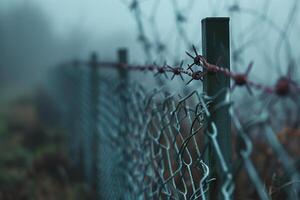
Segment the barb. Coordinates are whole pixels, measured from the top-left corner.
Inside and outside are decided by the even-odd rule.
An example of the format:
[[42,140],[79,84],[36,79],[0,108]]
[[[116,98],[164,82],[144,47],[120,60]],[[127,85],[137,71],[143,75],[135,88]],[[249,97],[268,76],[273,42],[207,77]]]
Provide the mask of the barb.
[[[191,78],[186,84],[190,84],[193,80],[198,81],[202,81],[204,76],[208,74],[215,73],[219,73],[229,77],[235,82],[231,89],[233,90],[237,87],[246,87],[249,93],[253,95],[252,89],[260,90],[267,94],[274,94],[280,97],[284,97],[289,96],[293,93],[294,94],[299,95],[300,89],[300,85],[296,81],[292,80],[291,75],[290,68],[286,76],[279,77],[274,86],[268,86],[261,83],[258,83],[248,78],[253,65],[251,61],[247,68],[245,73],[236,73],[228,70],[228,69],[220,67],[217,65],[209,63],[203,56],[199,54],[193,45],[195,56],[191,55],[189,52],[185,52],[189,57],[193,59],[193,63],[188,65],[187,69],[183,69],[183,60],[179,66],[171,66],[165,62],[164,65],[160,66],[156,64],[144,65],[136,65],[119,63],[111,62],[96,62],[95,65],[101,68],[121,68],[125,70],[131,71],[154,72],[156,76],[164,73],[165,78],[168,78],[167,74],[170,73],[172,74],[171,79],[172,80],[177,76],[179,76],[183,82],[184,80],[183,75],[187,76]],[[89,65],[89,62],[82,62],[76,61],[76,68],[79,65]],[[193,66],[200,67],[200,70],[194,71]]]

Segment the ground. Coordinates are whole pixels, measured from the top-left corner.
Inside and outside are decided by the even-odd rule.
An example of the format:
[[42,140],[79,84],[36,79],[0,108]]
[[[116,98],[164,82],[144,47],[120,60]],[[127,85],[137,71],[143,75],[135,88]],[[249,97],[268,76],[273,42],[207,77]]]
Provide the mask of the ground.
[[73,200],[92,199],[82,179],[78,173],[70,167],[67,157],[67,147],[65,138],[66,132],[60,127],[50,124],[43,119],[39,112],[37,103],[33,98],[22,97],[17,100],[12,102],[8,105],[1,109],[0,118],[0,200],[17,200],[21,199],[54,200],[66,200],[71,199]]

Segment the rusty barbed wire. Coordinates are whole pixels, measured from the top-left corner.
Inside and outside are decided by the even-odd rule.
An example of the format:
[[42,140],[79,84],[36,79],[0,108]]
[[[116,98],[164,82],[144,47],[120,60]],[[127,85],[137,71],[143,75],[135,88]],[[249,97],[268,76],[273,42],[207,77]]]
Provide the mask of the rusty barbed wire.
[[[167,1],[171,6],[170,12],[174,12],[174,26],[170,31],[162,30],[158,30],[158,21],[154,19],[158,14],[159,10],[162,12],[166,12],[166,10],[161,10],[161,1],[155,1],[151,2],[152,7],[149,15],[146,14],[146,10],[142,9],[144,3],[146,7],[150,5],[149,2],[140,0],[121,0],[133,13],[134,18],[138,25],[138,38],[147,38],[145,39],[139,40],[144,48],[148,49],[148,53],[145,53],[145,57],[148,63],[152,61],[150,58],[156,57],[163,61],[174,52],[169,50],[174,48],[177,49],[182,49],[177,46],[184,42],[184,48],[192,48],[192,43],[190,42],[194,40],[199,36],[190,38],[190,29],[187,33],[187,24],[191,23],[193,18],[189,15],[192,13],[192,9],[203,5],[191,0],[187,2],[183,3],[176,0],[171,0]],[[233,43],[232,47],[234,68],[238,63],[243,66],[243,65],[247,64],[242,54],[248,49],[264,39],[259,30],[252,27],[264,27],[269,29],[268,31],[278,36],[278,40],[273,48],[279,50],[274,52],[275,63],[267,64],[275,69],[282,75],[280,67],[285,63],[281,63],[281,53],[282,57],[286,52],[286,58],[290,61],[296,60],[294,59],[292,51],[292,46],[288,38],[288,33],[291,29],[292,23],[295,19],[295,16],[298,9],[298,1],[294,0],[291,4],[289,15],[282,27],[275,20],[271,18],[265,10],[270,8],[270,0],[263,0],[261,9],[257,8],[251,8],[244,5],[240,1],[229,2],[224,5],[224,9],[232,16],[246,16],[251,17],[250,24],[233,35]],[[249,86],[262,90],[268,93],[281,93],[275,89],[275,85],[269,88],[263,86],[250,81],[249,84],[244,85],[250,93]],[[169,41],[171,37],[177,37],[175,46],[172,48]],[[299,90],[299,84],[297,84],[296,88],[294,84],[289,86],[289,88],[295,88]],[[177,58],[181,56],[176,55],[173,61],[178,62]],[[162,35],[167,34],[167,39],[162,39]],[[283,50],[282,46],[285,47],[286,51],[280,53],[279,51]],[[213,1],[210,5],[214,5],[220,9]],[[207,7],[208,11],[213,8]],[[237,44],[236,39],[240,40],[242,38]],[[146,34],[145,30],[150,30]],[[263,59],[267,59],[266,54]],[[211,11],[215,15],[215,11]],[[198,31],[194,32],[198,35]],[[173,32],[174,29],[178,31]]]
[[[194,46],[192,46],[195,55],[194,56],[187,52],[185,53],[194,61],[190,64],[188,64],[186,69],[183,68],[184,62],[182,61],[180,65],[176,65],[172,66],[165,63],[162,65],[157,65],[156,63],[144,65],[138,65],[128,64],[113,62],[98,62],[94,64],[98,67],[109,68],[119,68],[130,71],[151,72],[155,73],[155,75],[164,74],[168,78],[167,74],[172,74],[171,79],[172,81],[176,75],[178,76],[184,81],[183,75],[187,76],[191,78],[187,83],[188,84],[192,82],[193,80],[197,81],[198,80],[202,81],[204,76],[210,74],[219,73],[224,75],[230,78],[234,83],[231,89],[233,90],[237,87],[246,87],[250,94],[253,94],[252,89],[260,90],[267,94],[275,94],[280,97],[284,97],[296,92],[296,96],[300,94],[300,85],[296,81],[292,80],[290,67],[286,75],[279,77],[273,86],[268,86],[264,84],[253,81],[248,78],[250,72],[253,66],[253,62],[250,62],[245,72],[246,73],[239,73],[233,72],[227,69],[214,64],[209,63],[203,56],[199,54]],[[76,66],[79,64],[88,65],[90,63],[76,61]],[[199,69],[193,70],[192,66],[197,66]]]

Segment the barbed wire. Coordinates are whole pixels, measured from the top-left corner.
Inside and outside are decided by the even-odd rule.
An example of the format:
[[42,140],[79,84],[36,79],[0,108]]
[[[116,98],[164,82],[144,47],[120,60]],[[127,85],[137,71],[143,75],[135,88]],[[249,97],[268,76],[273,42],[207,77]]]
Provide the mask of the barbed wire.
[[[217,64],[212,64],[207,61],[203,56],[199,54],[194,46],[192,46],[195,55],[190,54],[192,53],[186,52],[186,54],[193,60],[192,64],[188,64],[186,70],[183,66],[184,62],[182,61],[180,65],[175,65],[171,66],[165,62],[163,65],[157,65],[156,63],[145,65],[136,65],[114,62],[98,62],[94,64],[98,67],[123,69],[129,71],[151,72],[155,74],[155,76],[160,75],[164,75],[168,78],[167,74],[171,74],[171,80],[178,76],[184,81],[183,75],[190,77],[190,80],[186,83],[188,84],[195,80],[203,81],[204,76],[211,74],[220,73],[230,78],[234,83],[231,89],[233,90],[237,87],[246,87],[250,94],[252,94],[252,88],[263,91],[266,94],[276,94],[277,96],[284,97],[288,96],[291,94],[296,95],[300,95],[300,85],[296,81],[292,79],[292,65],[289,66],[287,74],[280,77],[276,81],[274,86],[268,86],[264,84],[260,83],[254,81],[249,79],[249,74],[253,66],[253,62],[250,62],[245,72],[241,73],[233,72],[226,68],[218,66]],[[73,63],[75,67],[79,64],[89,65],[89,62],[82,62],[76,61]],[[199,68],[201,69],[193,70],[193,66],[201,67]]]
[[[138,35],[141,35],[148,40],[139,40],[143,46],[148,46],[151,53],[151,58],[157,57],[161,63],[166,59],[173,56],[174,63],[179,63],[178,59],[180,55],[174,56],[173,54],[183,49],[178,46],[184,43],[184,48],[192,49],[192,45],[191,41],[197,40],[199,32],[197,28],[195,29],[196,37],[192,37],[191,32],[191,28],[187,26],[195,21],[193,9],[206,7],[206,13],[213,9],[211,16],[215,16],[220,10],[227,12],[234,20],[238,16],[250,17],[249,24],[242,28],[242,26],[232,32],[232,51],[233,69],[237,70],[237,66],[243,66],[247,64],[247,57],[242,55],[252,47],[259,45],[259,42],[265,41],[266,35],[277,35],[278,39],[275,38],[276,42],[272,42],[274,48],[268,48],[267,51],[274,49],[274,59],[270,59],[268,55],[261,48],[262,54],[255,54],[256,63],[263,61],[268,62],[266,68],[273,67],[280,77],[273,86],[268,88],[263,86],[252,81],[253,85],[250,86],[267,92],[276,93],[275,85],[289,85],[286,83],[292,83],[290,88],[299,90],[299,84],[294,84],[282,71],[281,67],[291,65],[295,65],[295,57],[289,35],[293,27],[298,7],[298,1],[294,0],[289,3],[290,7],[286,7],[288,14],[282,25],[269,15],[271,4],[271,0],[265,0],[261,1],[261,11],[259,7],[252,7],[244,5],[239,1],[227,2],[223,4],[209,1],[210,6],[202,3],[196,2],[192,0],[183,3],[176,0],[170,0],[165,2],[169,3],[170,7],[162,6],[160,1],[151,1],[152,6],[149,15],[145,14],[147,10],[141,8],[149,8],[150,1],[134,0],[123,1],[124,5],[129,8],[135,13],[135,9],[139,10],[139,14],[134,16],[135,22],[141,22],[144,30],[143,34],[138,30]],[[169,32],[164,29],[158,30],[159,21],[155,21],[155,17],[157,17],[159,12],[164,13],[174,12],[174,25]],[[170,38],[177,37],[175,45],[170,43]],[[153,62],[147,54],[144,55],[148,63]],[[168,35],[166,39],[161,39],[164,34]],[[246,84],[247,90],[249,91],[249,84]],[[161,51],[155,51],[155,49],[161,49]],[[236,22],[234,26],[239,26]],[[285,56],[286,60],[281,59]],[[265,30],[263,35],[262,29]],[[133,7],[130,5],[137,5]],[[171,51],[175,49],[178,51]],[[289,79],[289,81],[284,80]]]

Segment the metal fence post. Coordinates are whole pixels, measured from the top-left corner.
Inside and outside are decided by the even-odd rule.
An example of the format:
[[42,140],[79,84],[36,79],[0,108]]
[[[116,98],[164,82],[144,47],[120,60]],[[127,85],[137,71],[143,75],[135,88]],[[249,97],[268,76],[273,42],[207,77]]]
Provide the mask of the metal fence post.
[[128,52],[126,48],[120,48],[117,53],[118,53],[118,61],[120,65],[119,69],[119,77],[121,81],[119,92],[120,96],[121,103],[121,107],[124,109],[123,112],[124,115],[121,116],[121,123],[122,121],[124,125],[127,123],[124,123],[126,119],[127,112],[126,103],[126,97],[125,97],[128,81],[128,71],[121,65],[129,63],[128,62]]
[[91,166],[92,164],[91,184],[93,191],[95,195],[97,194],[97,190],[99,190],[99,186],[97,178],[98,176],[98,171],[97,164],[98,166],[99,155],[98,146],[100,141],[98,140],[100,139],[98,130],[97,126],[99,110],[98,108],[99,98],[99,86],[100,80],[98,68],[98,60],[97,55],[95,52],[91,55],[89,63],[90,69],[90,82],[91,92],[90,101],[91,105],[90,109],[91,115],[91,128],[92,132],[91,149],[92,156]]
[[[209,63],[216,64],[221,67],[226,68],[230,70],[230,51],[229,18],[206,18],[202,20],[202,35],[203,55]],[[224,156],[224,160],[229,167],[229,171],[231,170],[232,148],[231,125],[231,121],[228,109],[224,107],[213,113],[209,120],[215,123],[218,132],[217,139],[221,151]],[[210,178],[216,178],[216,180],[211,182],[209,188],[209,194],[208,192],[209,199],[223,199],[221,196],[221,187],[224,181],[224,172],[223,172],[217,155],[211,143],[209,143],[208,150],[206,154],[206,161],[211,171]],[[222,89],[230,87],[230,79],[221,73],[209,73],[204,77],[203,90],[209,97],[217,94]],[[225,99],[225,93],[223,93],[219,96],[211,103],[210,109]]]
[[[126,48],[120,48],[118,51],[118,62],[121,64],[127,64],[128,62],[128,52]],[[128,78],[128,74],[126,70],[126,69],[120,67],[119,71],[119,75],[121,79],[125,80],[124,81]]]
[[[117,50],[118,57],[118,61],[120,65],[119,72],[120,85],[119,86],[119,91],[120,97],[119,95],[121,107],[120,118],[119,117],[120,123],[120,133],[121,137],[126,135],[128,131],[128,125],[127,123],[128,119],[127,113],[128,115],[127,102],[126,104],[127,98],[126,98],[128,83],[128,71],[123,67],[121,66],[128,63],[128,52],[126,48],[121,48]],[[126,185],[126,178],[125,174],[121,172],[119,175],[121,185]],[[120,163],[121,167],[126,165],[124,163]],[[125,192],[124,190],[123,192],[121,188],[120,193],[121,194]],[[122,138],[119,138],[126,140],[126,137]],[[123,151],[122,154],[124,153]]]

